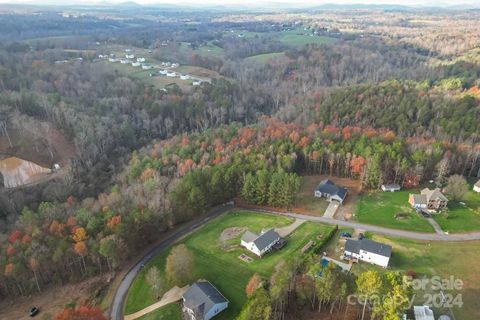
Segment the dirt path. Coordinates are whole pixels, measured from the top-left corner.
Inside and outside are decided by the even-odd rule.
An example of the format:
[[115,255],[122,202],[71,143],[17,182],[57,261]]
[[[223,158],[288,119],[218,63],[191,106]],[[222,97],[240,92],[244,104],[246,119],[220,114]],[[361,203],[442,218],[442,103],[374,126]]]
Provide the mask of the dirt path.
[[187,286],[180,288],[176,286],[171,289],[165,293],[161,300],[139,311],[124,317],[124,320],[134,320],[168,304],[181,300],[184,293],[188,290],[189,286]]
[[302,224],[307,220],[301,219],[296,219],[293,223],[285,227],[277,228],[275,230],[281,237],[285,237],[287,236],[300,226]]

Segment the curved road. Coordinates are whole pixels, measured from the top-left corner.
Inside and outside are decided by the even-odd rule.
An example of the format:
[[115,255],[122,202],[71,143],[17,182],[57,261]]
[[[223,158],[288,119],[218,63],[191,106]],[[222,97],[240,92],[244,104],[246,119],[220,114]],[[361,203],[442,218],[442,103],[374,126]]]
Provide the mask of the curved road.
[[145,265],[155,257],[173,244],[179,239],[204,225],[214,218],[234,208],[232,204],[215,208],[208,213],[199,220],[196,221],[192,224],[186,225],[179,228],[173,233],[166,238],[155,247],[153,248],[143,257],[130,268],[122,280],[116,291],[110,310],[110,318],[113,320],[122,320],[124,317],[123,313],[124,305],[129,288],[140,271],[143,265]]
[[[196,221],[192,224],[182,226],[152,249],[142,258],[130,268],[122,280],[115,294],[110,311],[110,316],[112,320],[122,320],[124,316],[123,313],[124,305],[128,290],[141,269],[142,265],[146,264],[181,238],[204,225],[214,218],[233,209],[233,205],[229,204],[224,206],[218,207],[212,210],[200,220]],[[396,236],[415,240],[434,241],[459,241],[480,240],[480,232],[476,232],[459,234],[452,234],[424,233],[393,229],[347,221],[338,220],[330,218],[311,216],[287,212],[282,212],[258,209],[243,209],[239,208],[240,210],[251,211],[268,214],[279,215],[295,218],[303,219],[309,221],[363,230],[390,236]]]

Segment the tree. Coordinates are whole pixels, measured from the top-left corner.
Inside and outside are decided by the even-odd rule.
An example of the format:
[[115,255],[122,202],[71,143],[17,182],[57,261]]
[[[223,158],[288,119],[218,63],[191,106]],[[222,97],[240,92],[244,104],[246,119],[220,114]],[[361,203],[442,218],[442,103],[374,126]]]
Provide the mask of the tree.
[[160,275],[159,271],[157,267],[153,266],[147,271],[146,278],[148,282],[150,285],[151,291],[153,295],[156,299],[160,299],[160,295],[163,290],[163,280],[160,276]]
[[263,288],[258,288],[254,293],[248,300],[237,319],[240,320],[270,320],[272,315],[272,309],[270,297],[267,291]]
[[361,274],[358,278],[356,282],[357,286],[357,292],[360,297],[364,300],[364,304],[362,312],[362,320],[363,320],[367,303],[376,295],[380,293],[383,286],[382,279],[380,275],[377,271],[370,270]]
[[453,175],[448,178],[447,183],[447,192],[451,197],[454,200],[462,200],[468,192],[469,188],[469,186],[466,180],[463,176],[459,175]]
[[180,244],[173,248],[171,252],[167,258],[166,265],[166,274],[168,281],[172,284],[179,286],[183,286],[187,284],[192,281],[193,273],[193,255],[184,244]]
[[250,279],[246,287],[246,291],[247,297],[249,297],[253,295],[256,290],[260,287],[262,280],[259,274],[257,273],[255,273]]

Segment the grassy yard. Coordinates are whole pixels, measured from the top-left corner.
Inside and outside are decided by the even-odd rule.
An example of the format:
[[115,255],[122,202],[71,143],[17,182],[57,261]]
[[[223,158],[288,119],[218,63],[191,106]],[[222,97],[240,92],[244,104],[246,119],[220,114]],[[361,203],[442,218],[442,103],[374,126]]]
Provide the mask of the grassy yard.
[[448,206],[449,209],[448,218],[442,215],[434,215],[434,219],[438,222],[444,231],[453,232],[464,232],[480,230],[480,194],[475,192],[471,188],[466,195],[464,200],[460,201],[449,201]]
[[[480,293],[480,266],[477,255],[474,253],[480,252],[480,241],[462,242],[452,242],[448,243],[440,242],[426,242],[409,240],[398,238],[376,235],[372,235],[373,240],[392,245],[393,249],[392,258],[390,264],[390,269],[402,271],[414,270],[419,277],[426,276],[426,277],[439,276],[443,279],[447,279],[451,276],[462,280],[464,285],[462,290],[458,292],[453,291],[444,293],[457,294],[462,294],[463,303],[463,307],[453,309],[456,319],[471,320],[480,319],[480,313],[479,309],[475,307]],[[375,269],[382,272],[385,270],[366,263],[357,263],[352,269],[353,272],[358,273],[370,269]],[[424,297],[425,292],[438,294],[438,291],[434,290],[431,287],[424,291],[416,292],[416,305],[420,304],[425,302]],[[436,315],[445,314],[449,310],[441,309],[436,309]]]
[[247,62],[254,63],[264,64],[268,62],[272,59],[283,57],[285,57],[285,53],[283,52],[272,52],[274,53],[269,53],[256,55],[245,58],[246,63]]
[[[194,254],[194,279],[208,279],[223,293],[230,302],[229,308],[218,316],[218,319],[233,319],[239,312],[246,300],[245,287],[250,277],[256,272],[260,273],[263,277],[268,277],[273,273],[275,266],[282,260],[300,254],[300,250],[309,240],[314,239],[320,234],[326,234],[334,227],[311,223],[304,223],[287,238],[288,243],[281,251],[270,254],[261,259],[255,257],[253,262],[249,264],[241,261],[238,257],[241,253],[245,253],[252,257],[255,256],[239,246],[225,252],[218,238],[224,229],[231,227],[246,227],[250,230],[259,233],[263,228],[287,226],[294,221],[290,218],[266,215],[241,211],[231,213],[216,219],[197,232],[189,236],[182,241]],[[168,253],[159,256],[146,267],[137,278],[130,289],[127,300],[125,313],[128,314],[139,310],[155,302],[150,293],[149,286],[145,278],[146,269],[155,264],[162,272],[165,267],[165,261]],[[160,308],[159,315],[163,314],[165,308]],[[239,243],[240,235],[233,242]],[[181,319],[175,316],[168,319]]]
[[[398,229],[425,232],[433,232],[434,230],[428,221],[418,215],[411,207],[408,202],[409,194],[417,191],[407,190],[403,190],[398,192],[383,192],[379,191],[366,193],[361,196],[357,207],[356,216],[359,222],[369,224]],[[397,214],[405,214],[400,218],[395,217]]]
[[329,204],[327,200],[314,197],[314,191],[318,184],[322,179],[317,176],[303,176],[302,184],[300,189],[296,196],[294,207],[294,211],[297,212],[308,214],[316,216],[323,216],[324,213]]
[[182,308],[180,303],[174,303],[165,306],[150,313],[138,318],[138,320],[162,320],[181,319],[182,315]]

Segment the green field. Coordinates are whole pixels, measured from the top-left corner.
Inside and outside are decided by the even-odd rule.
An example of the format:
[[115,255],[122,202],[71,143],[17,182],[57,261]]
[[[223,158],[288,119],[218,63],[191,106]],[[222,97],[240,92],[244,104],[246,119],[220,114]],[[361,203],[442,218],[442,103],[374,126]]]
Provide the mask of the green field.
[[[434,215],[434,219],[438,222],[444,231],[453,232],[464,232],[480,230],[480,194],[473,191],[472,186],[466,195],[464,200],[460,201],[448,201],[448,218],[440,214],[438,215]],[[464,205],[460,203],[460,202],[466,203]]]
[[[390,269],[402,271],[413,270],[417,273],[418,277],[424,277],[439,276],[443,279],[451,276],[462,280],[464,284],[463,289],[459,291],[446,291],[444,292],[456,295],[461,293],[464,305],[462,308],[453,308],[456,319],[469,320],[473,320],[480,319],[480,312],[476,305],[480,291],[480,266],[476,253],[480,251],[480,241],[462,242],[427,242],[408,240],[399,238],[373,235],[374,240],[392,245],[393,249],[392,258],[390,262]],[[353,272],[358,273],[370,269],[374,269],[383,272],[384,269],[365,263],[357,263],[352,269]],[[438,290],[433,290],[430,286],[424,291],[416,291],[416,305],[424,303],[424,294],[429,293],[438,294]],[[434,309],[437,318],[440,314],[448,314],[444,308]]]
[[328,37],[320,36],[313,36],[301,34],[288,33],[284,33],[278,37],[278,40],[288,45],[295,46],[302,46],[308,44],[329,44],[335,42],[336,40],[337,39]]
[[[263,228],[286,226],[294,221],[290,218],[266,215],[251,212],[239,211],[217,218],[197,232],[189,236],[182,242],[190,249],[194,256],[195,274],[195,279],[206,279],[213,283],[225,296],[230,302],[229,308],[218,316],[218,319],[233,319],[239,312],[246,300],[245,287],[250,277],[256,272],[267,278],[273,273],[275,266],[282,260],[300,254],[300,250],[309,240],[314,239],[320,234],[326,234],[334,227],[313,223],[304,223],[287,238],[288,243],[281,251],[270,254],[261,259],[257,258],[250,264],[241,261],[238,257],[241,253],[245,253],[254,258],[253,254],[240,247],[232,248],[227,252],[222,248],[219,237],[223,230],[230,227],[248,227],[251,231],[259,233]],[[145,278],[145,273],[151,265],[156,265],[160,271],[164,271],[167,252],[155,258],[139,275],[134,282],[128,294],[125,314],[129,314],[139,310],[155,302],[150,293],[149,286]],[[163,315],[165,307],[157,311],[159,317]],[[240,235],[231,242],[239,243]]]
[[[360,198],[357,209],[356,216],[359,222],[368,224],[377,225],[390,228],[424,232],[434,232],[433,228],[427,220],[417,214],[408,202],[409,194],[418,191],[407,190],[403,190],[398,192],[386,192],[376,191],[363,194]],[[402,219],[397,219],[396,215],[400,213],[407,215]]]
[[257,55],[252,56],[245,58],[245,61],[253,63],[257,63],[264,64],[271,60],[272,59],[283,57],[285,57],[285,53],[283,52],[272,52],[274,53],[269,53]]

